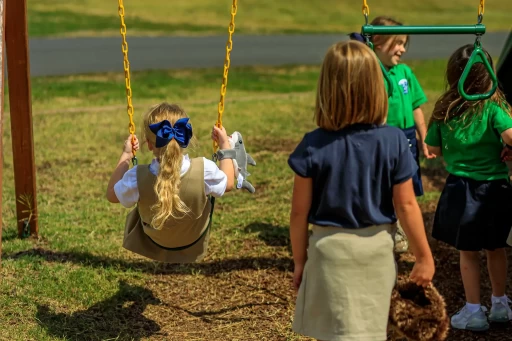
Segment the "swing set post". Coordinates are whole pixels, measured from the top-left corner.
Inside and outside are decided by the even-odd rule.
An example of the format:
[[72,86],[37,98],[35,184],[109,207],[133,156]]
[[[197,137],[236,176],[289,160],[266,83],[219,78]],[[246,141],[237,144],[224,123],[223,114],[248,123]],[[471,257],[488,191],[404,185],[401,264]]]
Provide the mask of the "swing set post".
[[31,106],[31,91],[27,20],[27,0],[2,0],[5,6],[5,41],[7,56],[7,62],[10,108],[12,142],[15,183],[16,213],[18,224],[18,237],[34,236],[38,235],[37,207],[36,198],[36,184],[33,133],[33,126]]
[[[0,0],[0,188],[3,188],[2,177],[3,179],[3,118],[4,96],[4,81],[5,77],[4,74],[4,43],[5,39],[4,32],[5,17],[4,4],[4,0]],[[1,266],[2,244],[2,196],[0,192],[0,268]]]

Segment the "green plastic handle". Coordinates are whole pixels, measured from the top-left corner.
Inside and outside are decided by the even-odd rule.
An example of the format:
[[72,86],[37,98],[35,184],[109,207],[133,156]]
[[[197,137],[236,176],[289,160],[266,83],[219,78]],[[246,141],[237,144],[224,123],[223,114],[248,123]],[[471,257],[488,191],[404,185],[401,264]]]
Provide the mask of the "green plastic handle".
[[[458,89],[459,93],[465,100],[469,101],[473,101],[484,100],[490,98],[495,92],[498,86],[498,81],[493,69],[488,61],[484,52],[479,44],[475,44],[474,50],[459,80],[458,85]],[[477,63],[482,63],[485,67],[491,78],[492,82],[492,88],[487,93],[479,94],[468,95],[464,90],[464,84],[471,70],[472,66]]]
[[[388,86],[387,88],[388,96],[389,97],[391,97],[394,89],[393,83],[389,75],[389,74],[384,66],[381,62],[380,59],[377,58],[379,62],[380,67],[383,74],[383,76]],[[374,49],[374,47],[372,42],[368,41],[367,44],[373,51]]]

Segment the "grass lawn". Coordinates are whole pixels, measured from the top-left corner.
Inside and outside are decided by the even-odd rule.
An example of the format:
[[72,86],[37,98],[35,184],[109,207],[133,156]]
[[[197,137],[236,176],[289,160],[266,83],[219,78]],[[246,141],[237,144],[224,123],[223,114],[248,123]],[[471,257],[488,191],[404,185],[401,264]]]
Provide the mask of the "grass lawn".
[[[16,238],[16,222],[10,120],[6,114],[4,137],[5,152],[3,182],[3,258],[0,273],[0,340],[19,341],[88,340],[307,340],[292,334],[290,328],[295,302],[291,281],[292,264],[288,236],[288,220],[293,174],[286,165],[287,157],[307,129],[313,129],[312,112],[318,67],[297,67],[283,68],[233,68],[230,73],[224,124],[230,132],[238,129],[244,136],[248,151],[257,162],[249,179],[257,189],[254,195],[238,191],[217,199],[209,254],[204,262],[191,265],[166,265],[143,259],[127,252],[121,247],[126,209],[109,204],[104,197],[107,181],[120,153],[127,130],[123,74],[90,75],[33,79],[34,129],[40,233],[38,240]],[[133,74],[134,103],[138,117],[151,103],[163,100],[181,103],[188,111],[200,144],[190,154],[210,156],[211,150],[209,132],[215,121],[222,69],[210,70],[145,72]],[[428,113],[443,86],[444,61],[410,62],[431,101],[424,109]],[[428,226],[444,179],[439,160],[424,165],[426,196],[420,200]],[[454,252],[445,250],[440,256],[443,266],[438,271],[438,280],[453,278],[458,268]],[[461,301],[460,281],[456,277],[448,292],[460,294],[447,299],[450,304]],[[139,154],[140,163],[150,161],[148,152]],[[410,264],[406,261],[400,271],[405,275]],[[473,340],[463,334],[458,340]]]
[[[254,34],[309,33],[345,33],[350,31],[359,30],[364,21],[361,11],[362,1],[330,0],[316,2],[307,0],[296,0],[292,2],[267,0],[248,0],[239,2],[237,17],[237,33]],[[184,1],[150,0],[143,1],[125,0],[126,16],[129,35],[155,35],[226,34],[231,4],[230,0],[219,1],[201,0]],[[92,0],[85,0],[78,3],[61,0],[28,0],[29,33],[34,37],[59,36],[119,36],[119,21],[116,1]],[[391,15],[411,25],[420,24],[475,24],[479,0],[461,0],[445,1],[369,0],[371,18],[380,15]],[[495,0],[486,4],[484,21],[489,31],[509,30],[512,2],[508,0]]]

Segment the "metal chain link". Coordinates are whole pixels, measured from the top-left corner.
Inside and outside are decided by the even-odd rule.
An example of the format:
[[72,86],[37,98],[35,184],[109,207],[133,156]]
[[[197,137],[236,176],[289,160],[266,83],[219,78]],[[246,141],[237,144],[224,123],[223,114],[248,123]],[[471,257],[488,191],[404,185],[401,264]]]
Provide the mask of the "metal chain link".
[[[124,18],[125,14],[125,8],[124,10],[123,0],[118,0],[118,13],[121,20],[121,26],[120,31],[122,38],[122,50],[124,58],[124,64],[125,82],[127,102],[127,111],[129,118],[129,124],[128,126],[130,135],[136,135],[135,125],[133,119],[133,115],[134,109],[132,103],[132,94],[130,76],[130,66],[128,58],[128,44],[126,38],[127,29]],[[133,157],[132,161],[135,166],[137,163],[136,152],[137,151],[133,150]],[[132,143],[135,143],[135,137],[133,136],[132,139]]]
[[[218,127],[222,127],[222,118],[224,110],[225,97],[227,89],[229,68],[230,68],[230,55],[233,45],[232,36],[235,30],[235,18],[237,11],[237,4],[238,0],[233,0],[231,11],[231,17],[230,22],[228,28],[228,39],[226,45],[226,54],[224,63],[224,67],[222,83],[220,93],[220,100],[218,104],[218,115],[217,120],[215,125]],[[214,154],[217,151],[218,147],[217,143],[214,140],[213,145]]]
[[485,0],[480,0],[480,3],[478,9],[478,24],[481,24],[483,20],[483,16],[485,7]]
[[363,14],[365,18],[366,24],[367,26],[368,24],[368,19],[370,12],[370,10],[366,0],[363,0],[362,11]]

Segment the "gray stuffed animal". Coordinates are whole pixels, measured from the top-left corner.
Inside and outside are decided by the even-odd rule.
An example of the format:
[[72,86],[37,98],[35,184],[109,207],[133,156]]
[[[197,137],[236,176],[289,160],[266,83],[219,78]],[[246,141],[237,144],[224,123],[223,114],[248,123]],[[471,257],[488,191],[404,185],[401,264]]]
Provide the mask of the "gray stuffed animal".
[[235,167],[235,176],[237,179],[237,189],[244,188],[251,193],[255,193],[255,189],[251,183],[246,180],[250,174],[247,170],[248,165],[256,166],[256,163],[252,157],[246,152],[245,147],[242,136],[239,132],[235,131],[232,135],[229,136],[229,141],[231,148],[235,150],[236,154],[236,158],[232,159]]

